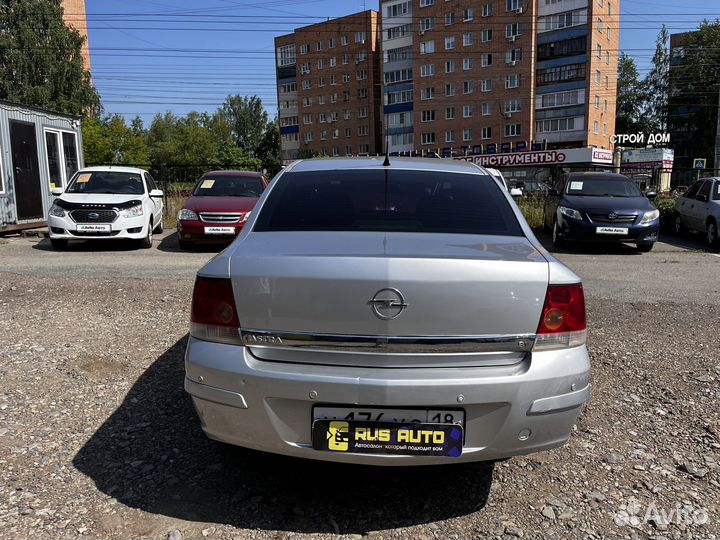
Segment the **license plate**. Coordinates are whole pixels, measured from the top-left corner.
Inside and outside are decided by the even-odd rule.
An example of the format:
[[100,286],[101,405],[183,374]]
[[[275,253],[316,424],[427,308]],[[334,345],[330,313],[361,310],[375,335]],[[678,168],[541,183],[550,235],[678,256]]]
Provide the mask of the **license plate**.
[[323,407],[319,406],[313,408],[313,420],[335,420],[381,422],[456,424],[464,425],[465,417],[465,412],[461,410],[411,409],[365,408],[351,408]]
[[77,232],[111,232],[111,224],[77,224]]
[[596,227],[596,234],[617,235],[627,235],[629,231],[629,228],[611,227]]
[[314,450],[341,453],[397,455],[460,457],[462,453],[463,427],[457,424],[377,422],[342,420],[314,420],[312,427],[312,441]]
[[205,226],[204,229],[205,234],[214,235],[235,235],[235,227],[213,227]]

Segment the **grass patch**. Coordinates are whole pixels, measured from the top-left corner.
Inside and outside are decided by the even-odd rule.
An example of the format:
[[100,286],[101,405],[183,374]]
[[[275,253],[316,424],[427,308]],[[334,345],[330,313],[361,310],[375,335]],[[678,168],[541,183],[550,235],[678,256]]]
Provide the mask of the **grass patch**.
[[167,185],[165,192],[164,227],[167,229],[174,229],[177,225],[177,217],[178,213],[186,202],[187,198],[180,194],[182,190],[192,190],[194,186],[193,182],[184,183],[178,182]]
[[543,213],[544,199],[539,197],[524,197],[516,201],[523,215],[530,226],[534,229],[539,229],[543,227]]

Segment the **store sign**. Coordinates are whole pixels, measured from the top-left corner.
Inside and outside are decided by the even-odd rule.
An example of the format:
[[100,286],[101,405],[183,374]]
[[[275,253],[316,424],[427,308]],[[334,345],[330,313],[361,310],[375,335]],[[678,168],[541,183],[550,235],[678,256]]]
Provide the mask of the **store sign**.
[[608,150],[589,148],[579,149],[555,150],[533,152],[511,153],[492,155],[479,155],[456,158],[462,160],[469,161],[485,167],[498,168],[509,167],[554,165],[572,163],[584,163],[613,164],[613,153]]
[[670,133],[660,133],[647,135],[643,133],[638,133],[636,134],[622,134],[612,135],[610,138],[610,142],[614,144],[670,144]]

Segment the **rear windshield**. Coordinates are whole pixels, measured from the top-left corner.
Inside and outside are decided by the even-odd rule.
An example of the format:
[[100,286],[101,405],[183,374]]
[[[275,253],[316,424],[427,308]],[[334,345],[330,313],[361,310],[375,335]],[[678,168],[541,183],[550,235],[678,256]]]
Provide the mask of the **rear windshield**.
[[255,226],[255,231],[377,231],[400,232],[456,233],[515,236],[523,236],[522,230],[507,200],[491,176],[428,171],[378,170],[340,170],[287,173],[281,176],[262,209]]
[[571,179],[568,181],[566,193],[573,196],[600,196],[623,197],[641,197],[642,194],[637,186],[631,180],[615,179],[610,179],[599,177],[583,177],[576,179]]
[[140,195],[145,193],[143,182],[140,174],[111,171],[87,172],[80,171],[72,180],[66,191],[68,193],[103,194],[125,194]]
[[244,176],[223,176],[214,177],[210,176],[202,178],[198,183],[193,195],[204,196],[223,196],[246,197],[258,197],[262,194],[264,187],[262,179]]

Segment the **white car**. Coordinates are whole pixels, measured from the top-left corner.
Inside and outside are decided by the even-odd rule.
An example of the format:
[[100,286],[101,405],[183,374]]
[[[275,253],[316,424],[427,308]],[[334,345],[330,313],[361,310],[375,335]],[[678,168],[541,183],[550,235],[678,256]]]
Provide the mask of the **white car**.
[[54,249],[64,249],[70,240],[113,239],[134,239],[139,241],[140,247],[148,248],[152,246],[153,232],[163,232],[163,192],[157,188],[150,174],[145,170],[125,167],[103,166],[82,169],[75,174],[64,191],[60,188],[51,190],[55,199],[49,211],[48,222],[51,243]]

